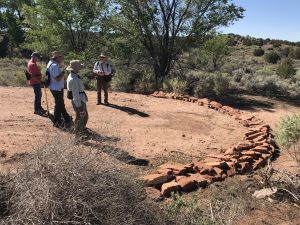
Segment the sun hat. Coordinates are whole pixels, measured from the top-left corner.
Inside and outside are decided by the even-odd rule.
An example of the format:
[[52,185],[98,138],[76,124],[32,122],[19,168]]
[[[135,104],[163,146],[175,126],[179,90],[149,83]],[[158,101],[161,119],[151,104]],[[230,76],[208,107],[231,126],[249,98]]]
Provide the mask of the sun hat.
[[53,51],[52,54],[52,59],[53,59],[63,56],[63,53],[59,51]]
[[33,52],[31,55],[31,57],[33,57],[42,58],[40,54],[37,52]]
[[107,58],[107,56],[102,53],[99,55],[99,58]]
[[69,65],[66,69],[68,71],[70,71],[75,70],[73,71],[78,71],[84,68],[84,64],[81,63],[80,60],[72,60]]

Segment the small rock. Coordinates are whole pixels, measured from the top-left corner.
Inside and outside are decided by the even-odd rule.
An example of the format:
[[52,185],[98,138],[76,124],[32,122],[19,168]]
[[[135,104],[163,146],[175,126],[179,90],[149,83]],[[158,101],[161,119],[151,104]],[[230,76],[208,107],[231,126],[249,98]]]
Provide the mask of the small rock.
[[258,199],[262,199],[266,197],[270,197],[271,196],[277,192],[277,188],[267,188],[263,189],[255,191],[253,195],[252,196]]

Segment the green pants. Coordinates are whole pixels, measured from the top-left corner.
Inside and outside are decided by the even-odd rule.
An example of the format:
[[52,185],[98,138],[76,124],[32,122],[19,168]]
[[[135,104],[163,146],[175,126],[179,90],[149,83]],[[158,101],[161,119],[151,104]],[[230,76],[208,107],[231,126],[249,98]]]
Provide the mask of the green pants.
[[88,114],[86,104],[87,103],[81,102],[83,108],[86,113],[87,114],[83,117],[80,116],[80,112],[78,108],[76,106],[72,100],[72,104],[74,109],[76,113],[76,118],[74,124],[75,122],[75,133],[77,134],[81,134],[85,131],[86,125],[88,121]]

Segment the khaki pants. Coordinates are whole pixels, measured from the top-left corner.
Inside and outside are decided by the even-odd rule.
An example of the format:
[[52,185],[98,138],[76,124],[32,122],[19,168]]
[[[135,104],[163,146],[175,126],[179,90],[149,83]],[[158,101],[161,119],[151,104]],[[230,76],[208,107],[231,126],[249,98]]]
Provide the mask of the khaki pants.
[[97,77],[97,103],[101,103],[101,92],[103,88],[104,94],[104,102],[108,102],[108,92],[109,82],[105,82],[103,77]]
[[78,108],[76,106],[72,100],[72,104],[74,109],[76,113],[76,118],[74,124],[75,122],[75,133],[77,134],[81,134],[85,131],[86,125],[88,121],[88,114],[86,104],[87,103],[81,102],[83,108],[86,113],[87,114],[83,117],[80,116],[80,112]]

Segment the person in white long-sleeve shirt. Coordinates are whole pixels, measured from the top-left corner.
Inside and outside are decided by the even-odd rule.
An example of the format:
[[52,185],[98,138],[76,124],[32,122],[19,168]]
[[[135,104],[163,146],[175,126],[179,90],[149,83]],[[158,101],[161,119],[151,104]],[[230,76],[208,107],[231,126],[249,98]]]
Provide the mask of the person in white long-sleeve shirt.
[[108,105],[109,104],[108,99],[108,92],[109,82],[111,81],[112,73],[112,67],[108,62],[108,57],[102,54],[99,57],[99,61],[95,63],[93,70],[93,72],[96,76],[97,82],[97,103],[95,104],[100,105],[101,103],[101,92],[103,88],[104,94],[104,104]]
[[79,60],[72,60],[66,70],[70,71],[70,73],[67,79],[68,98],[72,101],[72,104],[74,109],[76,113],[75,126],[75,134],[81,137],[85,131],[88,120],[88,113],[86,105],[86,103],[88,100],[83,83],[78,73],[84,67],[80,62]]

